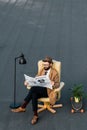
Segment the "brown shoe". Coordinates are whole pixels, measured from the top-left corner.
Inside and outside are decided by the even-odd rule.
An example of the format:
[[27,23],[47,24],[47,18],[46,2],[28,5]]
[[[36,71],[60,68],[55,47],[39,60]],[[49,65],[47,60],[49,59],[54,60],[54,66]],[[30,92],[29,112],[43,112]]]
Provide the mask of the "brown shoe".
[[32,126],[33,125],[36,124],[38,120],[38,116],[34,115],[31,121]]
[[25,112],[27,110],[25,108],[19,107],[20,108],[12,109],[10,110],[13,112]]

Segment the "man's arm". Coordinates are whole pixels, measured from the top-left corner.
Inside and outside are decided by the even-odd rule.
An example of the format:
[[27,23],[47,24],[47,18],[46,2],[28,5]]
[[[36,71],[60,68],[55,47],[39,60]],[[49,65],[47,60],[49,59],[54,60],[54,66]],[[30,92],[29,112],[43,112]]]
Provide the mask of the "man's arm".
[[59,86],[59,77],[58,72],[55,76],[54,81],[54,88],[58,88]]

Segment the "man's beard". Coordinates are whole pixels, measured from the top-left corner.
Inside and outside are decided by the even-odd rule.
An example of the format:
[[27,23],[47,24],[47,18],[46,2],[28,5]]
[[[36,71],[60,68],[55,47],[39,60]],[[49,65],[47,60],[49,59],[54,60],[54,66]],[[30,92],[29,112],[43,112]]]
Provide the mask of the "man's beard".
[[45,68],[44,66],[44,70],[49,70],[50,68],[51,67]]

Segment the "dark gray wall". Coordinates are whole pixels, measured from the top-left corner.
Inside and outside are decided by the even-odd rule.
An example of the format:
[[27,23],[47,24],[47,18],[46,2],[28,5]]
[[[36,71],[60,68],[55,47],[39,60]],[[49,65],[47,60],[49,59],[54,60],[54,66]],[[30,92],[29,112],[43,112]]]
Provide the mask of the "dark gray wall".
[[82,83],[85,87],[86,89],[87,81],[87,45],[87,0],[4,0],[0,0],[0,100],[4,101],[8,100],[11,101],[13,100],[14,68],[14,58],[15,56],[19,56],[22,51],[24,53],[27,60],[27,64],[22,66],[20,66],[17,62],[17,100],[22,100],[26,94],[28,92],[27,91],[23,84],[24,79],[23,74],[25,73],[29,75],[33,76],[36,74],[37,70],[37,62],[38,60],[43,58],[47,55],[52,56],[53,59],[60,60],[62,63],[62,73],[61,80],[65,82],[65,87],[63,93],[67,96],[69,92],[68,89],[74,85],[72,84],[77,84]]

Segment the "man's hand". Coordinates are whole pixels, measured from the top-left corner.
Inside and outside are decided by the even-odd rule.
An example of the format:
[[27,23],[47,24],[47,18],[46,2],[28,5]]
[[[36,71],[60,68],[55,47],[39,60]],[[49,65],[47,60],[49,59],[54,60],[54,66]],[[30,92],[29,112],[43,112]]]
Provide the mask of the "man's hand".
[[54,81],[51,81],[51,85],[54,86]]
[[24,81],[24,85],[27,87],[29,84],[27,81]]

